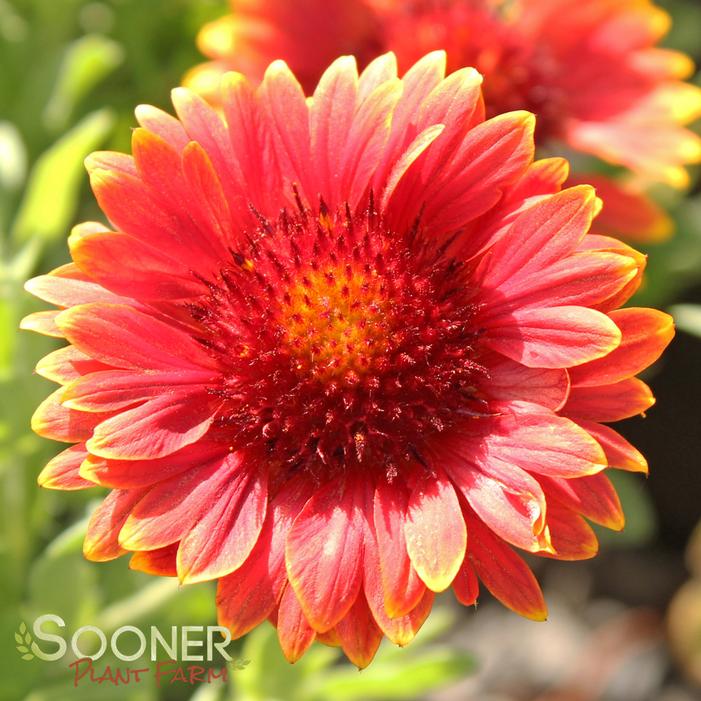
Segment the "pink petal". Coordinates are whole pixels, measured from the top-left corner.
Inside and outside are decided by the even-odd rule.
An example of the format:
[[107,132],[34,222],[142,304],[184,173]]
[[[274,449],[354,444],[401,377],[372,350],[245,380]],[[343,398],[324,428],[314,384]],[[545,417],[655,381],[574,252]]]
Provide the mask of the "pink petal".
[[602,313],[588,308],[573,306],[550,308],[517,310],[507,316],[485,320],[484,325],[487,330],[482,341],[490,348],[529,367],[554,368],[570,367],[594,360],[611,352],[620,344],[621,334],[614,322]]
[[409,559],[404,532],[408,495],[404,487],[396,481],[392,485],[381,479],[377,485],[374,498],[374,526],[378,548],[379,568],[384,596],[384,606],[389,616],[394,617],[404,615],[415,608],[425,591],[425,586],[418,576]]
[[209,505],[205,514],[183,538],[178,549],[177,565],[178,575],[182,583],[190,583],[215,579],[239,568],[246,560],[258,539],[265,517],[267,505],[267,471],[264,466],[256,463],[250,465],[246,464],[246,457],[231,454],[228,459],[230,463],[239,462],[231,480]]
[[216,410],[211,397],[201,390],[181,390],[172,391],[119,414],[100,423],[95,429],[88,443],[88,450],[96,456],[112,459],[150,459],[164,457],[202,438],[211,426]]
[[409,498],[404,529],[407,551],[415,570],[429,589],[436,592],[443,591],[449,587],[461,565],[464,558],[467,540],[467,534],[462,514],[455,490],[450,482],[442,472],[427,473],[420,477]]
[[286,547],[286,561],[289,580],[312,627],[321,632],[329,630],[348,612],[359,592],[362,578],[362,558],[366,511],[369,500],[365,486],[354,475],[347,475],[344,479],[334,480],[317,491],[298,515],[288,535]]

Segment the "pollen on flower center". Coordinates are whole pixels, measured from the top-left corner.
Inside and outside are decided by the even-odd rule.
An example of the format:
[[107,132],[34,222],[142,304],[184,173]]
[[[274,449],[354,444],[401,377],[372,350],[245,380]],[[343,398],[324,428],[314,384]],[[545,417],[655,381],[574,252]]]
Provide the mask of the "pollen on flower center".
[[374,368],[376,360],[385,357],[390,349],[390,335],[393,330],[392,307],[384,279],[374,267],[367,271],[349,263],[316,270],[311,269],[292,284],[284,295],[285,303],[280,310],[279,320],[285,330],[283,345],[287,346],[291,355],[297,360],[296,370],[321,379],[359,377]]
[[371,206],[359,216],[345,210],[317,215],[303,208],[293,215],[284,212],[275,223],[260,217],[260,227],[222,269],[218,281],[209,283],[210,297],[189,310],[205,331],[201,341],[219,358],[225,380],[215,391],[223,400],[217,428],[223,440],[230,444],[263,447],[283,461],[318,466],[370,465],[396,471],[401,462],[418,457],[424,437],[443,431],[461,417],[480,411],[474,385],[482,369],[475,359],[474,307],[463,266],[421,235],[420,225],[405,233],[389,232]]

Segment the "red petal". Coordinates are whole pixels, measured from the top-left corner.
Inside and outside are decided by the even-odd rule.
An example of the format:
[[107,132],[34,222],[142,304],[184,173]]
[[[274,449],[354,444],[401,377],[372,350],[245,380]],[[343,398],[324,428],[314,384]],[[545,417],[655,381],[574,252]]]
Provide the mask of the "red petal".
[[311,162],[309,123],[309,112],[303,91],[297,80],[284,62],[279,60],[273,62],[267,69],[258,93],[260,104],[264,107],[273,138],[275,151],[281,172],[286,174],[290,181],[299,183],[310,205],[316,205],[316,193],[312,184],[312,174],[308,171]]
[[151,551],[142,551],[134,553],[130,559],[129,564],[130,569],[144,572],[153,575],[160,576],[177,577],[176,556],[179,543],[174,543],[166,547]]
[[577,421],[584,420],[596,422],[616,422],[639,414],[643,414],[656,402],[649,387],[643,382],[634,377],[619,382],[602,386],[572,388],[569,399],[562,411]]
[[[627,182],[591,173],[585,173],[570,177],[570,183],[586,183],[595,187],[599,196],[603,201],[603,209],[594,222],[591,230],[595,233],[613,233],[633,242],[648,243],[656,243],[667,239],[673,232],[674,225],[667,213],[648,196]],[[635,53],[631,58],[640,55]]]
[[479,582],[470,558],[467,554],[452,584],[452,588],[459,603],[466,606],[476,605],[479,594]]
[[560,261],[572,253],[589,228],[595,211],[596,199],[594,190],[587,186],[579,186],[544,198],[521,213],[509,231],[491,250],[490,256],[484,259],[481,284],[488,289],[498,289],[516,275],[521,276],[543,270]]
[[576,306],[518,310],[508,315],[486,320],[483,325],[487,328],[483,341],[489,347],[504,355],[529,367],[560,368],[575,366],[601,357],[611,352],[620,344],[621,335],[616,325],[605,315],[595,310]]
[[25,289],[38,298],[61,307],[68,307],[81,304],[97,302],[124,303],[128,300],[115,295],[88,278],[76,265],[71,263],[54,270],[49,274],[36,277],[29,280],[25,283]]
[[180,121],[168,113],[150,105],[142,105],[137,106],[135,110],[135,115],[139,124],[143,127],[166,141],[174,148],[180,152],[189,143],[189,139]]
[[267,518],[252,552],[242,566],[230,574],[220,579],[217,592],[217,603],[219,623],[229,628],[234,639],[238,638],[251,630],[264,620],[278,604],[283,587],[287,581],[284,557],[285,540],[290,526],[308,498],[312,485],[303,474],[287,483],[270,504]]
[[235,570],[244,563],[256,543],[264,521],[267,505],[267,469],[258,463],[246,464],[246,458],[231,453],[229,463],[244,461],[238,467],[224,491],[211,503],[201,519],[182,539],[178,553],[178,574],[182,583],[191,583],[219,578]]
[[614,488],[606,475],[600,474],[575,479],[543,478],[541,480],[549,505],[552,499],[559,501],[566,507],[581,514],[592,521],[611,529],[620,530],[624,527],[625,520],[620,501]]
[[40,486],[51,489],[70,490],[76,490],[94,487],[95,484],[82,478],[79,473],[80,465],[88,454],[84,443],[80,443],[64,450],[48,462],[39,475],[37,481]]
[[[218,208],[223,214],[227,209],[234,228],[242,229],[250,219],[249,202],[258,207],[262,206],[262,201],[252,195],[260,189],[268,191],[268,196],[276,196],[277,190],[269,186],[274,177],[270,172],[258,171],[264,161],[268,163],[269,150],[264,146],[257,150],[261,137],[262,127],[258,123],[251,124],[245,123],[250,105],[241,100],[234,99],[233,105],[228,100],[234,96],[229,86],[235,85],[241,77],[231,73],[222,80],[222,95],[226,94],[224,101],[227,114],[231,114],[230,107],[235,106],[244,111],[244,115],[238,114],[238,120],[230,122],[228,131],[222,117],[198,95],[184,88],[177,88],[172,91],[172,99],[176,112],[192,143],[199,145],[211,164],[212,173],[204,174],[201,170],[202,184],[207,181],[222,189],[223,201],[217,193]],[[204,159],[200,159],[198,170],[204,165]],[[244,147],[244,155],[236,147]],[[254,183],[254,172],[259,177]],[[195,174],[190,169],[190,176]]]
[[139,175],[150,191],[157,206],[171,221],[170,231],[172,240],[167,250],[171,250],[177,245],[176,251],[182,247],[189,249],[189,261],[196,261],[196,268],[201,272],[215,270],[218,264],[226,255],[225,241],[204,221],[196,215],[201,211],[202,204],[197,200],[205,193],[195,191],[183,174],[181,155],[165,141],[156,135],[142,128],[137,128],[132,133],[132,150]]
[[100,361],[123,368],[168,370],[188,368],[212,368],[214,362],[202,347],[192,338],[182,331],[149,315],[127,306],[106,304],[86,304],[62,311],[56,322],[68,339],[83,352]]
[[111,488],[126,489],[153,485],[158,482],[164,481],[187,470],[195,469],[222,458],[228,451],[227,447],[220,444],[199,441],[163,458],[151,460],[108,460],[90,454],[79,468],[81,475],[92,482]]
[[120,535],[120,542],[129,550],[155,550],[182,539],[192,526],[210,507],[219,494],[223,492],[237,467],[237,463],[232,463],[226,455],[220,453],[193,465],[191,469],[145,490],[145,495],[123,526]]
[[575,512],[561,506],[556,502],[551,502],[548,506],[547,520],[554,552],[544,556],[562,560],[577,560],[590,559],[598,553],[598,541],[593,531],[584,519]]
[[361,669],[367,667],[373,659],[383,637],[382,631],[378,627],[370,611],[364,595],[361,590],[355,603],[348,613],[334,628],[343,650],[351,662]]
[[61,402],[65,388],[61,387],[51,394],[39,405],[31,419],[32,430],[43,437],[59,441],[72,443],[86,441],[91,437],[96,426],[112,414],[107,413],[87,413],[73,410],[63,406]]
[[574,422],[535,405],[514,402],[502,405],[503,413],[495,417],[485,419],[481,424],[480,446],[485,455],[516,466],[527,471],[550,476],[570,478],[598,473],[607,467],[605,456],[598,443],[584,430]]
[[169,372],[136,372],[132,370],[107,370],[93,373],[79,378],[66,387],[61,402],[69,408],[90,412],[110,412],[120,410],[156,398],[165,392],[186,387],[190,389],[194,386],[201,389],[212,377],[211,371],[181,370]]
[[627,308],[613,311],[609,315],[622,332],[622,340],[620,346],[605,357],[575,368],[570,373],[572,386],[593,386],[610,384],[638,374],[657,360],[674,336],[674,323],[672,317],[662,312],[653,309]]
[[364,559],[364,573],[363,588],[368,605],[377,624],[385,635],[396,645],[404,646],[410,643],[430,613],[435,596],[432,591],[425,589],[423,596],[418,603],[410,612],[402,616],[390,617],[387,612],[384,605],[384,596],[379,574],[380,566],[377,549],[377,544],[372,533],[368,533],[365,544]]
[[538,621],[547,619],[547,608],[537,581],[527,564],[499,539],[495,538],[477,519],[470,519],[468,523],[469,541],[469,556],[478,576],[492,595],[507,607],[525,617]]
[[[112,459],[151,459],[163,457],[197,441],[205,435],[214,418],[215,409],[212,405],[212,398],[200,390],[189,391],[179,390],[159,397],[104,421],[97,426],[88,444],[88,450],[96,456]],[[94,413],[87,416],[100,416]]]
[[289,583],[284,589],[277,614],[277,628],[279,641],[284,655],[291,664],[300,659],[315,639],[315,632],[308,622],[292,587]]
[[438,592],[448,588],[457,573],[464,558],[467,540],[467,534],[461,509],[453,486],[442,472],[422,474],[409,498],[404,529],[407,551],[415,570],[430,590]]
[[93,513],[89,521],[83,547],[83,551],[86,558],[93,561],[108,561],[116,558],[127,552],[118,543],[118,534],[131,511],[144,495],[146,490],[142,489],[133,490],[115,490],[110,493]]
[[33,331],[37,333],[51,337],[61,338],[65,337],[62,331],[56,324],[56,317],[61,313],[57,310],[50,310],[31,313],[23,318],[20,323],[20,329]]
[[110,369],[110,366],[94,360],[73,346],[70,345],[51,352],[39,361],[36,367],[36,372],[41,376],[61,384],[67,384],[83,375],[102,370]]
[[567,306],[572,305],[591,307],[603,302],[619,292],[638,275],[638,264],[634,258],[617,253],[605,252],[578,252],[570,255],[542,269],[538,269],[527,274],[516,274],[498,287],[498,297],[491,306],[490,315],[498,316],[514,309]]
[[404,529],[408,498],[405,488],[396,480],[391,484],[384,480],[380,480],[376,488],[374,499],[374,527],[377,540],[380,565],[379,570],[382,580],[382,589],[384,593],[384,605],[387,612],[391,617],[404,615],[415,608],[425,591],[425,586],[412,566],[407,550]]
[[509,359],[494,354],[494,359],[483,361],[489,372],[489,381],[484,388],[490,398],[503,401],[524,401],[534,403],[555,411],[562,407],[566,400],[569,390],[569,377],[567,371],[562,369],[552,369],[530,368]]
[[634,472],[648,473],[648,464],[643,455],[625,439],[612,429],[597,423],[588,421],[577,421],[581,426],[597,440],[604,450],[609,466],[613,468]]
[[307,618],[314,629],[323,632],[333,627],[348,611],[357,597],[362,577],[362,558],[366,511],[369,501],[365,484],[353,475],[347,475],[344,480],[335,480],[318,490],[298,515],[288,535],[286,547],[286,561],[289,580],[297,595]]
[[341,202],[341,195],[339,189],[342,173],[342,161],[339,157],[348,142],[348,138],[356,107],[356,98],[358,86],[358,78],[355,60],[347,55],[335,60],[323,74],[314,93],[310,109],[311,151],[316,165],[319,191],[327,194],[333,202]]
[[[70,240],[71,255],[80,268],[105,287],[115,293],[143,300],[184,299],[201,295],[205,289],[200,281],[192,275],[192,264],[184,257],[178,258],[172,247],[159,247],[139,238],[123,233],[110,232],[84,236],[79,239]],[[115,265],[113,261],[120,261],[120,265]]]
[[446,470],[456,487],[460,490],[476,513],[496,534],[520,548],[534,552],[546,550],[550,547],[545,529],[545,497],[538,482],[526,472],[493,456],[480,455],[479,443],[466,441],[462,438],[449,443],[445,440],[433,447],[436,463]]

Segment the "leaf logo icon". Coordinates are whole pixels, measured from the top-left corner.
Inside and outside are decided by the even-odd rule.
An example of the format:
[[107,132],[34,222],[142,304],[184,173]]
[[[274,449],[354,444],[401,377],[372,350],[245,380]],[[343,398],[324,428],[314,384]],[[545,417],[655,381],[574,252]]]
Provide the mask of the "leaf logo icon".
[[14,635],[16,643],[16,648],[21,655],[23,660],[29,660],[34,659],[35,655],[31,651],[31,647],[33,642],[33,638],[29,632],[25,623],[21,621],[18,632],[17,631]]

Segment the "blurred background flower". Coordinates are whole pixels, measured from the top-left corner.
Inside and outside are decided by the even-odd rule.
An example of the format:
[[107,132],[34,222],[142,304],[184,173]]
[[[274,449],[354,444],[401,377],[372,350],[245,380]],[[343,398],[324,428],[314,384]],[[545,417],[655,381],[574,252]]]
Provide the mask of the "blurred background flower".
[[[486,77],[483,89],[488,116],[524,108],[537,114],[536,142],[544,155],[566,155],[580,183],[592,174],[607,198],[597,224],[609,233],[624,234],[637,241],[661,241],[673,231],[672,223],[648,191],[651,183],[665,183],[674,188],[686,188],[690,182],[684,165],[701,161],[701,139],[683,126],[701,116],[701,89],[684,81],[694,73],[693,62],[682,52],[656,45],[670,30],[671,16],[650,0],[476,0],[339,0],[330,5],[322,0],[231,0],[232,13],[204,26],[198,36],[199,47],[213,60],[189,70],[183,81],[211,101],[216,102],[216,86],[223,71],[237,69],[259,79],[270,60],[281,57],[288,61],[309,92],[332,57],[343,50],[357,56],[362,68],[378,50],[396,52],[401,73],[428,51],[446,49],[449,71],[471,65]],[[627,216],[632,207],[636,216]]]
[[[251,660],[244,670],[233,671],[231,688],[137,685],[130,688],[74,687],[64,666],[20,659],[12,636],[21,621],[52,610],[75,626],[93,622],[111,631],[123,624],[163,626],[215,622],[214,595],[207,583],[178,590],[172,581],[155,582],[119,561],[98,567],[84,561],[80,550],[88,513],[96,506],[90,493],[59,494],[36,488],[36,476],[57,448],[30,434],[29,418],[50,384],[30,375],[38,359],[60,344],[17,330],[20,318],[42,307],[21,290],[25,278],[67,262],[65,238],[74,222],[99,218],[81,162],[95,148],[128,149],[134,104],[148,102],[169,110],[168,91],[190,67],[202,60],[194,44],[199,27],[227,13],[225,0],[174,0],[145,3],[141,0],[0,0],[0,397],[0,550],[3,566],[0,581],[0,700],[48,700],[109,698],[142,701],[161,699],[319,699],[429,699],[487,701],[692,701],[698,698],[699,603],[698,586],[683,556],[701,504],[699,405],[701,341],[690,333],[680,333],[649,380],[659,400],[647,419],[627,421],[623,430],[650,460],[650,480],[620,474],[617,484],[629,519],[625,532],[609,537],[601,533],[603,555],[591,563],[540,563],[537,568],[551,608],[547,625],[524,621],[486,601],[477,613],[460,613],[448,596],[440,603],[448,612],[443,624],[422,631],[412,649],[382,648],[372,668],[361,672],[339,663],[335,650],[314,647],[297,667],[281,663],[272,627],[246,638],[241,656]],[[651,248],[646,283],[634,301],[637,305],[675,306],[682,329],[701,331],[701,201],[697,170],[692,168],[689,194],[666,190],[655,193],[674,221],[676,236]],[[663,44],[701,59],[701,7],[695,0],[660,1],[675,21]]]

